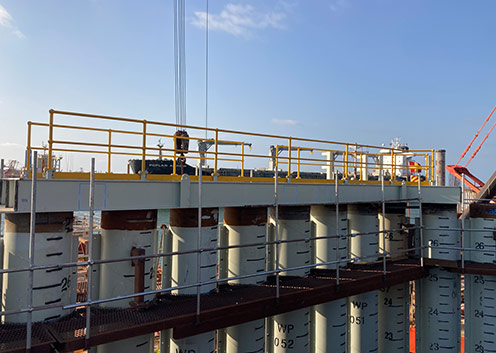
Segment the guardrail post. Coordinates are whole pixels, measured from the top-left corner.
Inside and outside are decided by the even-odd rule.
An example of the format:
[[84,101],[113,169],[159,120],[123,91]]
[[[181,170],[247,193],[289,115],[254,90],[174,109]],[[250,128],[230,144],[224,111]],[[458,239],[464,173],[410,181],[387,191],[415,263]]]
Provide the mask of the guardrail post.
[[431,162],[430,166],[431,168],[431,172],[430,177],[431,175],[431,181],[435,183],[435,173],[434,169],[435,163],[435,151],[433,148],[431,151]]
[[147,121],[145,120],[143,120],[143,131],[142,136],[143,134],[142,151],[142,159],[141,174],[144,175],[142,174],[146,173],[146,140],[147,134],[146,136],[147,126]]
[[218,164],[218,130],[216,127],[215,134],[215,150],[214,167],[214,174],[217,174]]
[[279,149],[279,145],[276,145],[276,149],[275,164],[276,171],[278,171],[278,163]]
[[354,164],[353,168],[354,168],[353,172],[355,173],[355,178],[357,178],[356,173],[358,158],[359,154],[358,150],[358,146],[356,142],[355,144],[354,151]]
[[301,178],[300,177],[300,147],[297,147],[297,179]]
[[177,167],[177,149],[176,151],[177,145],[177,136],[175,135],[173,135],[173,144],[174,148],[173,157],[173,170],[172,175],[177,175],[176,171]]
[[343,175],[343,179],[347,179],[348,175],[348,151],[349,147],[348,144],[346,144],[345,155]]
[[28,121],[27,141],[26,156],[26,161],[25,166],[27,171],[29,171],[31,168],[31,130],[32,128],[31,121]]
[[108,173],[111,173],[111,141],[112,131],[110,128],[108,131],[108,162],[107,160],[108,168]]
[[336,249],[336,285],[340,285],[340,270],[341,262],[337,262],[342,260],[341,259],[341,258],[339,250],[339,242],[342,235],[341,230],[339,226],[339,191],[338,172],[336,171],[334,172],[335,192],[335,205],[336,215],[335,213],[336,219],[336,245],[335,243]]
[[395,174],[395,168],[394,170],[395,162],[395,158],[394,151],[392,148],[390,151],[390,156],[391,160],[390,165],[391,170],[390,177],[390,183],[392,183],[394,182]]
[[287,176],[288,178],[291,177],[291,162],[292,144],[292,139],[290,136],[288,139],[288,169]]
[[242,154],[241,158],[242,156],[241,163],[241,174],[240,176],[244,177],[244,148],[245,144],[246,143],[242,142]]
[[48,150],[48,164],[47,169],[52,169],[52,161],[53,141],[53,128],[54,110],[50,108],[49,115],[50,113],[49,124],[49,131]]
[[429,175],[430,166],[429,161],[429,156],[426,152],[425,157],[425,177],[426,181],[428,181],[430,176]]

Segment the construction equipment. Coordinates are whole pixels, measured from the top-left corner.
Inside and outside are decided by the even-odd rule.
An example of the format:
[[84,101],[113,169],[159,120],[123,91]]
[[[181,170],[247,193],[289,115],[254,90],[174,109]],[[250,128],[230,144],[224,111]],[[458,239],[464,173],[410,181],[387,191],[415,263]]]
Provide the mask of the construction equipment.
[[0,175],[1,177],[6,178],[15,178],[20,176],[21,172],[20,165],[19,161],[15,160],[9,160],[8,164],[4,170],[2,170],[2,175]]
[[484,138],[472,154],[464,166],[458,165],[468,152],[472,146],[473,143],[477,138],[479,134],[486,124],[490,119],[496,109],[496,105],[489,115],[485,120],[481,127],[470,142],[461,155],[455,165],[448,165],[446,168],[450,174],[454,175],[458,179],[463,182],[472,190],[476,193],[479,193],[484,186],[486,184],[472,174],[467,168],[468,165],[471,161],[476,155],[496,125],[496,121],[487,133]]

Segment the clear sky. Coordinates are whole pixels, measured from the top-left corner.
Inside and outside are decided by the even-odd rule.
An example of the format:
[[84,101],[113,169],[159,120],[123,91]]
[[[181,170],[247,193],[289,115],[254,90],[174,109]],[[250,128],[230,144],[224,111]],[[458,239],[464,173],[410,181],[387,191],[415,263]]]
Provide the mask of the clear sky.
[[[494,78],[496,73],[494,16],[496,5],[495,1],[427,0],[210,0],[210,27],[209,126],[380,145],[398,136],[412,148],[446,148],[449,163],[453,164],[496,103]],[[27,120],[47,121],[50,108],[174,122],[173,9],[171,0],[132,1],[128,0],[0,0],[0,156],[7,159],[14,158],[23,160]],[[205,0],[187,0],[186,27],[187,57],[187,123],[202,126],[205,122]],[[485,180],[494,170],[495,131],[471,165],[472,172]]]

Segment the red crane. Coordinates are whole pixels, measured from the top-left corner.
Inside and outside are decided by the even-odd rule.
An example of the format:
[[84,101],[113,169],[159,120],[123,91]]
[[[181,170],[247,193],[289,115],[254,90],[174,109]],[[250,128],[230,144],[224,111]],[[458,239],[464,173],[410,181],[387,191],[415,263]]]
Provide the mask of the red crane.
[[[496,121],[487,133],[482,141],[472,154],[464,166],[458,165],[468,152],[481,131],[490,119],[496,109],[496,105],[491,112],[473,138],[463,152],[458,160],[455,165],[448,165],[446,168],[448,171],[450,173],[460,180],[464,180],[464,183],[470,188],[477,193],[479,193],[481,188],[486,184],[469,172],[467,166],[476,155],[496,125]],[[465,178],[462,178],[462,174],[464,174]]]

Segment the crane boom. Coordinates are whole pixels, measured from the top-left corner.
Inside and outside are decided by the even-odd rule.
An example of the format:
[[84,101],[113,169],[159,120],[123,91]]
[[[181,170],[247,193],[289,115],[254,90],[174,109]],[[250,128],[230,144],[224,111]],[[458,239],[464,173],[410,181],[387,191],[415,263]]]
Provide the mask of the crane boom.
[[477,193],[484,187],[485,183],[472,174],[467,168],[468,165],[471,161],[477,154],[488,137],[496,125],[496,121],[487,133],[482,141],[475,150],[464,166],[460,166],[458,165],[468,152],[472,146],[473,142],[477,139],[481,131],[490,119],[496,109],[496,106],[495,106],[475,135],[462,153],[455,165],[448,165],[446,168],[450,174],[454,175],[458,179],[462,181],[471,189]]
[[482,141],[473,153],[470,158],[465,165],[466,168],[467,166],[470,162],[475,156],[478,152],[496,125],[496,122],[495,122]]
[[462,153],[458,160],[455,164],[455,166],[459,164],[459,163],[470,149],[473,143],[478,136],[480,132],[484,127],[489,120],[496,109],[496,106],[495,106],[489,115],[485,120],[484,122],[473,138]]

